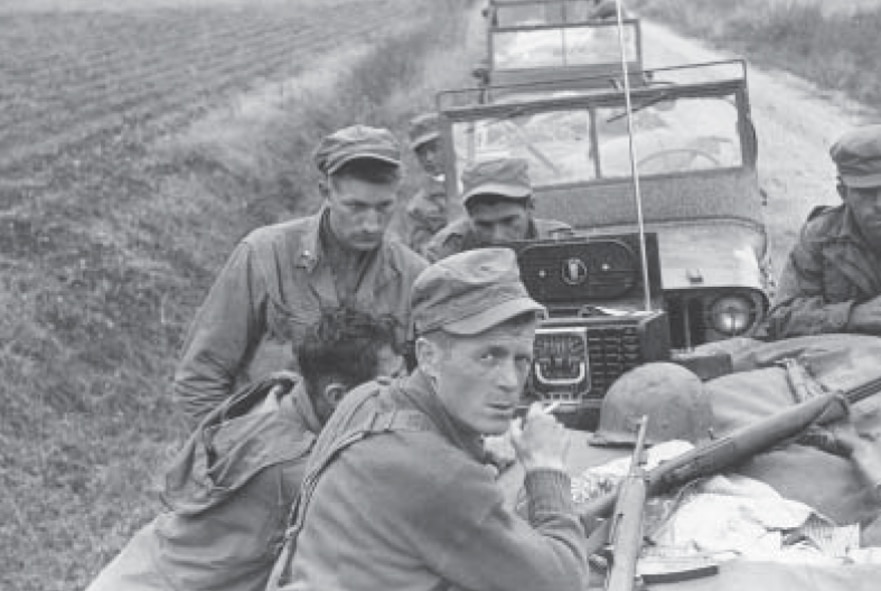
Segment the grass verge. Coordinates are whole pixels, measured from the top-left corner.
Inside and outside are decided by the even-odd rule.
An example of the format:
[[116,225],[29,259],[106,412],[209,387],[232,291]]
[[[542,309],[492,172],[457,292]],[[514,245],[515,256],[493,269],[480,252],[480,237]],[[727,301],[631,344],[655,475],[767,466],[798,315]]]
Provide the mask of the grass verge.
[[185,436],[184,421],[169,401],[169,379],[184,330],[219,267],[239,237],[258,225],[313,211],[318,206],[309,154],[323,133],[356,122],[389,127],[403,136],[408,117],[431,107],[436,89],[467,83],[468,51],[480,50],[473,29],[475,5],[467,0],[382,0],[397,11],[396,25],[322,59],[297,81],[275,81],[236,100],[180,134],[149,145],[141,144],[137,133],[119,135],[113,149],[62,156],[53,169],[54,182],[0,215],[0,304],[6,312],[0,319],[0,396],[5,408],[0,420],[0,588],[22,591],[82,588],[98,570],[158,508],[156,473]]
[[633,0],[630,4],[640,14],[666,23],[686,33],[739,52],[756,62],[790,71],[825,88],[842,91],[857,100],[871,104],[877,103],[881,97],[881,77],[876,66],[876,57],[881,51],[881,7],[868,2],[849,10],[831,10],[826,2],[810,1],[769,2],[765,0],[742,0],[734,3],[723,0]]

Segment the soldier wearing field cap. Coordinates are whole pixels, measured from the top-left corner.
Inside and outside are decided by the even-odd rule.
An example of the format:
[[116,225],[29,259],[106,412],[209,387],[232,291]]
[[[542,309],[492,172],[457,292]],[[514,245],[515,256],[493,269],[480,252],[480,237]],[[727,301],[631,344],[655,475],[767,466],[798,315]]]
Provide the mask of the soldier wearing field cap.
[[776,301],[769,318],[768,333],[776,338],[836,332],[850,332],[881,335],[881,125],[875,124],[856,128],[842,135],[831,147],[830,154],[837,167],[838,177],[837,189],[843,203],[837,206],[819,208],[812,212],[787,262],[780,280]]
[[444,156],[441,148],[438,118],[436,113],[428,113],[417,116],[410,121],[409,134],[410,146],[419,161],[423,173],[419,179],[420,188],[409,200],[404,208],[400,209],[389,230],[392,235],[418,253],[422,253],[425,246],[435,234],[447,224],[451,213],[444,184]]
[[[429,266],[414,282],[412,297],[418,366],[410,376],[390,384],[371,383],[354,390],[338,407],[318,441],[310,461],[291,531],[293,553],[283,553],[269,587],[292,590],[456,589],[581,590],[587,574],[582,528],[572,506],[569,477],[564,470],[565,431],[553,416],[533,405],[524,421],[511,422],[531,365],[534,334],[542,306],[530,298],[520,278],[513,250],[490,247],[455,255]],[[514,447],[526,471],[525,487],[529,497],[528,521],[520,518],[505,504],[493,470],[485,464],[482,436],[503,434],[511,427]]]
[[462,173],[462,203],[468,216],[452,222],[434,236],[425,248],[424,254],[431,261],[437,261],[456,253],[472,249],[496,245],[512,241],[548,238],[559,232],[566,232],[571,229],[568,225],[558,221],[533,218],[533,193],[528,171],[528,160],[517,158],[501,158],[475,162],[467,166]]
[[191,325],[175,375],[174,393],[194,420],[200,418],[233,392],[236,386],[282,368],[297,369],[290,352],[308,327],[316,322],[323,310],[344,307],[382,317],[395,325],[399,346],[403,345],[410,322],[409,293],[413,281],[427,263],[404,245],[385,239],[385,231],[392,214],[401,177],[401,155],[399,143],[388,130],[355,124],[322,138],[313,156],[320,178],[318,189],[324,203],[316,215],[256,229],[239,243],[224,266]]

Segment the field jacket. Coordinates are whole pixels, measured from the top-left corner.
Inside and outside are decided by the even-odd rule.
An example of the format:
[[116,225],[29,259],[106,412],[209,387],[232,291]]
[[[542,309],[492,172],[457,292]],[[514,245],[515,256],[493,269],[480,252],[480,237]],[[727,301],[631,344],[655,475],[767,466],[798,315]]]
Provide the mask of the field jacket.
[[493,469],[485,464],[481,437],[460,427],[444,409],[425,376],[418,369],[409,377],[385,387],[372,382],[350,393],[333,414],[317,444],[304,480],[293,529],[297,533],[292,560],[285,567],[281,581],[283,590],[353,590],[438,591],[457,588],[485,591],[562,591],[581,589],[588,570],[583,548],[583,530],[572,505],[569,476],[561,471],[543,470],[527,473],[525,485],[529,498],[529,523],[506,506]]
[[[457,219],[438,232],[425,246],[423,253],[429,261],[434,262],[458,253],[487,246],[480,241],[472,229],[470,219],[466,217]],[[554,233],[571,230],[570,225],[554,220],[532,219],[525,240],[542,239],[552,237]]]
[[163,499],[169,508],[136,534],[118,556],[102,572],[86,591],[263,591],[282,541],[293,501],[299,490],[309,453],[320,430],[320,423],[304,387],[286,379],[272,378],[239,392],[205,418],[175,458],[167,474]]
[[428,181],[425,187],[419,189],[410,199],[406,206],[398,210],[397,215],[389,231],[392,235],[416,252],[422,254],[425,247],[435,234],[447,225],[450,213],[447,201],[447,197],[442,184]]
[[[257,229],[240,242],[221,271],[190,327],[175,375],[174,392],[187,413],[198,419],[230,395],[236,386],[281,369],[297,369],[291,348],[319,318],[322,310],[336,308],[342,304],[335,284],[334,273],[322,248],[319,233],[324,212],[317,215]],[[409,294],[411,285],[427,262],[397,241],[384,241],[370,260],[349,302],[356,309],[394,321],[400,345],[405,341],[410,322]]]
[[881,294],[881,253],[875,252],[863,239],[849,209],[844,205],[826,209],[810,217],[788,259],[780,280],[774,307],[769,314],[768,331],[773,338],[781,338],[847,331],[847,325],[852,307]]

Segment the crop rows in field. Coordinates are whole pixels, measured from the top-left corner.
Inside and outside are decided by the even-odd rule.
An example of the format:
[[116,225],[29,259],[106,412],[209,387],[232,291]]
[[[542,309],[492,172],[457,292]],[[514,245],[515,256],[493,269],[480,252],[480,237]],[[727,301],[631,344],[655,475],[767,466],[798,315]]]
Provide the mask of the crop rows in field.
[[295,3],[269,10],[154,11],[143,13],[18,14],[0,17],[0,55],[0,148],[0,172],[25,171],[33,164],[103,137],[111,137],[126,129],[137,129],[142,138],[185,121],[197,111],[264,79],[289,77],[306,67],[317,54],[334,46],[342,36],[350,39],[380,28],[392,17],[390,5],[380,4],[385,10],[370,9],[364,18],[354,19],[343,15],[329,24],[298,12]]

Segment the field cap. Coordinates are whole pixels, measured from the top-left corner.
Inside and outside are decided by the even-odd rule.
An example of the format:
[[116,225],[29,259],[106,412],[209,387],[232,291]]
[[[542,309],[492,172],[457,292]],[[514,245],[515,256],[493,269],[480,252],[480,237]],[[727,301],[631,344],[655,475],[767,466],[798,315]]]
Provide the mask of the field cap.
[[423,145],[439,138],[439,126],[438,115],[435,113],[426,113],[417,116],[410,120],[409,125],[409,132],[410,148],[414,150]]
[[838,169],[838,173],[842,181],[846,186],[856,188],[868,188],[881,187],[881,123],[857,128],[843,134],[830,148],[830,154]]
[[314,154],[314,160],[318,170],[330,176],[346,163],[358,159],[371,159],[385,162],[401,167],[401,151],[399,142],[389,130],[361,125],[354,125],[339,130],[323,138]]
[[412,316],[417,334],[423,334],[439,328],[456,335],[475,335],[483,332],[523,313],[532,312],[543,312],[545,308],[531,298],[522,282],[513,250],[506,248],[482,248],[458,253],[434,263],[421,272],[413,284],[411,295]]
[[515,158],[502,158],[490,160],[480,161],[469,164],[462,173],[463,194],[461,199],[463,204],[467,205],[468,200],[476,195],[483,194],[494,194],[516,199],[527,199],[532,193],[532,187],[528,172],[528,163],[525,159]]

